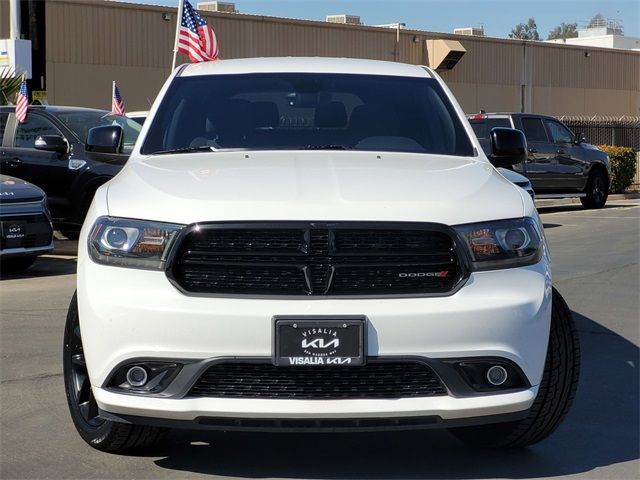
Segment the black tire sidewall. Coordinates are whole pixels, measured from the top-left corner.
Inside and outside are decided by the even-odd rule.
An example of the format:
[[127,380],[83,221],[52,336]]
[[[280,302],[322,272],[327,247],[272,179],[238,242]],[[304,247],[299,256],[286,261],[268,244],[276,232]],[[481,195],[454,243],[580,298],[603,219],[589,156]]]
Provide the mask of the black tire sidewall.
[[[599,209],[605,206],[608,197],[610,185],[607,177],[602,171],[597,170],[592,172],[589,178],[585,192],[586,193],[586,197],[581,198],[581,202],[586,208],[595,209]],[[597,180],[596,179],[600,180],[605,190],[605,194],[601,200],[596,200],[593,195],[593,190],[594,184]]]
[[[547,351],[545,357],[545,365],[537,396],[528,412],[527,417],[519,421],[451,429],[452,433],[462,441],[472,446],[484,448],[522,448],[537,443],[553,433],[563,420],[571,405],[576,392],[580,371],[580,346],[571,312],[561,295],[553,287],[552,300],[552,313]],[[560,389],[562,393],[552,393],[549,388]],[[565,347],[559,355],[555,353],[561,345]]]
[[113,422],[106,420],[98,426],[92,426],[84,419],[74,398],[72,391],[71,361],[70,357],[67,353],[68,346],[73,336],[73,330],[75,326],[79,322],[77,304],[77,295],[75,292],[69,307],[65,327],[63,345],[63,372],[65,391],[69,412],[75,427],[82,438],[88,443],[97,448],[108,439],[113,429]]

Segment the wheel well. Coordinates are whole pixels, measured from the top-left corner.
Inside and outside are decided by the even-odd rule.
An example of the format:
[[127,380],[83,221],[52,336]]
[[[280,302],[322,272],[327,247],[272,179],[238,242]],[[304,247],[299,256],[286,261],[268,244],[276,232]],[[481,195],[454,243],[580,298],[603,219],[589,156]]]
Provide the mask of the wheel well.
[[106,177],[106,179],[91,184],[86,188],[81,200],[80,209],[81,220],[83,220],[87,212],[93,198],[98,188],[111,179]]
[[590,180],[594,172],[599,172],[604,174],[607,179],[608,184],[606,188],[610,188],[610,184],[611,180],[608,172],[606,168],[603,164],[599,163],[595,163],[590,169],[589,178]]

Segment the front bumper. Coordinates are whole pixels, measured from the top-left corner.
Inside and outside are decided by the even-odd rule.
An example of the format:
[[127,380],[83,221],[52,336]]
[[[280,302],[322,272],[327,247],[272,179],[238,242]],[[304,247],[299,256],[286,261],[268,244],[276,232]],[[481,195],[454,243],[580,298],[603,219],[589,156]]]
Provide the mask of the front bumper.
[[[287,419],[333,419],[430,417],[444,421],[510,414],[527,410],[535,398],[543,370],[548,339],[551,307],[551,282],[546,257],[536,265],[514,269],[473,273],[462,289],[450,297],[367,299],[246,299],[191,297],[183,295],[169,282],[164,273],[99,265],[81,254],[78,271],[78,307],[87,366],[98,406],[105,414],[194,422],[201,418]],[[129,360],[144,358],[198,361],[232,357],[270,358],[272,353],[272,319],[273,315],[363,315],[367,317],[367,351],[370,356],[420,357],[430,359],[481,357],[499,357],[513,361],[519,366],[531,386],[518,391],[462,397],[453,395],[392,399],[305,400],[237,398],[167,398],[117,393],[104,387],[114,369]]]
[[53,236],[53,230],[50,215],[43,201],[36,201],[32,202],[0,203],[0,223],[5,224],[17,223],[22,224],[24,229],[22,238],[1,238],[0,243],[0,258],[6,259],[20,257],[37,256],[50,252],[54,249]]

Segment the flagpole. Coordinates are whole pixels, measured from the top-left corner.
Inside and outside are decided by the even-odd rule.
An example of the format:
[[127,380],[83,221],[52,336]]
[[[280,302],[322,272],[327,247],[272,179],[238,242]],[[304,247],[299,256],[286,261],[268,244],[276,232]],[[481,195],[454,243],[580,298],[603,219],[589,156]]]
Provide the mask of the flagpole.
[[182,19],[183,11],[183,0],[178,0],[179,3],[178,8],[178,12],[176,24],[176,32],[174,44],[174,48],[172,64],[171,73],[175,69],[176,65],[177,56],[178,48],[178,44],[179,32]]

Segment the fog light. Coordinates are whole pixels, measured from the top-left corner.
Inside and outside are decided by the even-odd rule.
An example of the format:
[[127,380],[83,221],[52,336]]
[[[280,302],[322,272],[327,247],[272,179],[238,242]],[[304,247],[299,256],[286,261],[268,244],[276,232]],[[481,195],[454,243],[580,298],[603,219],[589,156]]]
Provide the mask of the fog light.
[[136,387],[140,387],[146,384],[148,377],[148,375],[145,369],[139,366],[133,366],[127,371],[126,376],[127,381],[131,386]]
[[182,364],[149,360],[147,359],[132,359],[129,363],[118,367],[112,374],[107,383],[107,388],[129,393],[142,394],[151,394],[163,391],[173,380],[182,368]]
[[494,365],[489,368],[486,375],[487,379],[492,385],[497,386],[503,385],[506,381],[508,377],[507,370],[503,367],[498,365]]

